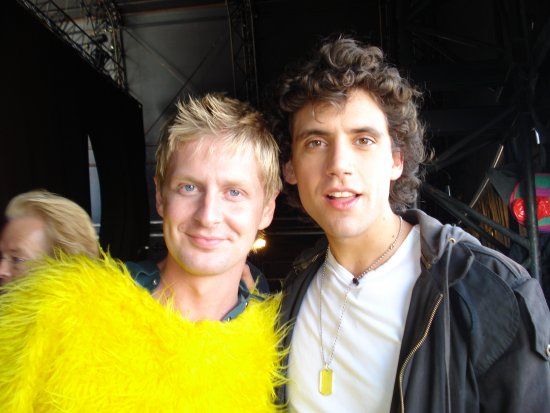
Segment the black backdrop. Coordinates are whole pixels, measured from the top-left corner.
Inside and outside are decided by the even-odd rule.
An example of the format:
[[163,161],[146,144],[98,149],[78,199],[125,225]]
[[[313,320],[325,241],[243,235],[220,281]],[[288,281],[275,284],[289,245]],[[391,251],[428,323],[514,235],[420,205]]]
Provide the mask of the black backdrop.
[[14,195],[35,188],[44,188],[72,199],[90,212],[90,196],[88,150],[88,135],[92,144],[99,175],[102,205],[100,240],[102,247],[123,260],[139,258],[138,253],[148,240],[149,218],[145,172],[145,152],[141,104],[117,87],[109,78],[94,70],[75,50],[52,33],[32,14],[13,0],[3,2],[0,16],[2,85],[0,92],[0,210],[4,211],[6,204]]

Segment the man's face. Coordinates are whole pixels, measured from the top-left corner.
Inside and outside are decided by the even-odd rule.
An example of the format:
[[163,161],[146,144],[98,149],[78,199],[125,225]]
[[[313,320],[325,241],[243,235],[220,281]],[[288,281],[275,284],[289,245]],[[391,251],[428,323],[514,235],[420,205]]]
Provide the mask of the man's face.
[[339,108],[329,105],[307,105],[295,113],[291,130],[292,134],[292,159],[285,165],[284,172],[286,181],[291,184],[297,184],[301,203],[310,216],[323,228],[329,239],[353,239],[362,240],[383,230],[382,226],[392,213],[389,201],[390,182],[399,178],[403,167],[401,153],[393,151],[385,116],[373,99],[363,90],[355,90],[350,95],[344,106]]
[[243,265],[254,241],[258,230],[266,228],[272,221],[275,204],[275,196],[265,204],[263,184],[260,179],[256,158],[251,151],[243,150],[230,155],[216,137],[207,136],[199,140],[181,144],[171,159],[163,188],[157,187],[156,195],[157,209],[163,220],[164,237],[169,253],[168,260],[174,260],[184,272],[194,275],[217,275],[229,272],[241,273]]
[[10,220],[5,226],[0,237],[0,250],[1,254],[0,269],[0,285],[4,285],[12,279],[24,274],[29,261],[36,260],[47,254],[48,248],[47,238],[45,232],[45,224],[41,219],[34,217],[22,217]]

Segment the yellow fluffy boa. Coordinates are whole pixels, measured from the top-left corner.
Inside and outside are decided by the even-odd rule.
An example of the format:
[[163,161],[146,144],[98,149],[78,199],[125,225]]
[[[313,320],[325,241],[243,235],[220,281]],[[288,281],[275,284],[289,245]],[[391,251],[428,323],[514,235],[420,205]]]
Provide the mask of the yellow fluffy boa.
[[274,388],[282,379],[278,368],[281,356],[278,347],[281,334],[275,326],[281,297],[259,301],[253,300],[240,316],[229,322],[206,321],[190,322],[173,309],[161,305],[133,281],[123,265],[108,257],[95,261],[81,257],[46,263],[27,276],[8,284],[0,298],[0,411],[21,413],[32,412],[157,413],[182,412],[275,412]]

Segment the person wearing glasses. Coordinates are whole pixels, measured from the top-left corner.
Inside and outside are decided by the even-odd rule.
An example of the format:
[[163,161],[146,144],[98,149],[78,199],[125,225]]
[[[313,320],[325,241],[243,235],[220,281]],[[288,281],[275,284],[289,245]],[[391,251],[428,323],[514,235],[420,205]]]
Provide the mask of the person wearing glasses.
[[6,207],[5,215],[7,220],[0,237],[0,285],[4,285],[27,272],[29,264],[46,256],[54,256],[59,252],[67,254],[82,255],[90,257],[98,257],[99,249],[96,234],[89,216],[85,210],[73,201],[45,190],[34,190],[15,196]]

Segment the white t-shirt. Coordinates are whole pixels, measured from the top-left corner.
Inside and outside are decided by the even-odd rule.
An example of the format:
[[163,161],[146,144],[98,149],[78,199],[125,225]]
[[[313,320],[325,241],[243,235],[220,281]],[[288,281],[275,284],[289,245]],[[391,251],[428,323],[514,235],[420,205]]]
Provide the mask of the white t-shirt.
[[[353,285],[350,289],[347,308],[344,314],[341,328],[330,367],[333,371],[333,393],[327,396],[319,394],[319,373],[323,366],[320,341],[319,316],[321,268],[310,285],[300,309],[293,335],[289,361],[289,411],[305,413],[318,412],[336,412],[387,413],[390,407],[404,327],[413,287],[420,273],[420,235],[416,225],[396,252],[387,262],[364,276],[358,286]],[[325,358],[328,362],[337,329],[346,290],[352,281],[353,275],[340,265],[329,251],[323,287],[322,323]]]

